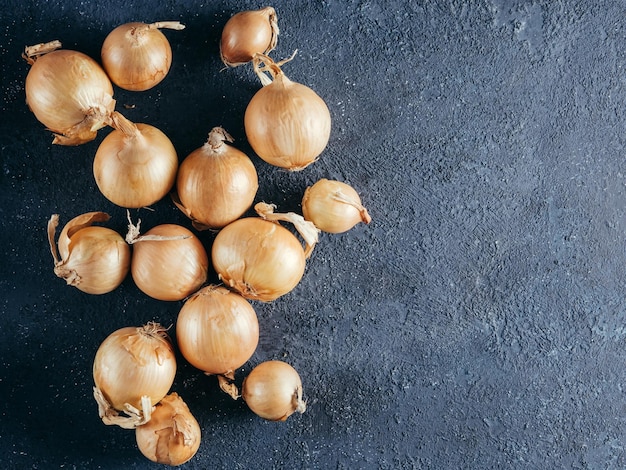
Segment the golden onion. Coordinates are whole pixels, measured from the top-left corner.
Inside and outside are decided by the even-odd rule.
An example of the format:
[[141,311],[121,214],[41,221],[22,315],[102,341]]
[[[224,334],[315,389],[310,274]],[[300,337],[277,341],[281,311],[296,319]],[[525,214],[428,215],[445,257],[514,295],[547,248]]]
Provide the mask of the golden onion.
[[48,223],[48,238],[51,251],[54,261],[54,271],[57,276],[65,280],[69,284],[88,294],[103,294],[113,291],[121,284],[129,272],[131,256],[130,248],[119,233],[111,229],[100,226],[92,226],[93,223],[109,221],[109,215],[102,212],[90,212],[78,216],[69,221],[62,230],[58,240],[58,252],[55,243],[55,232],[58,225],[59,215],[53,214]]
[[151,461],[172,466],[178,466],[190,460],[198,451],[201,441],[201,429],[198,422],[189,409],[187,405],[177,393],[173,392],[161,400],[155,407],[149,422],[135,428],[135,434],[137,445],[142,454]]
[[139,222],[136,227],[130,223],[126,241],[134,246],[131,261],[131,275],[135,283],[140,290],[151,297],[159,300],[170,301],[181,300],[198,290],[207,280],[209,263],[206,251],[200,240],[188,229],[176,224],[163,224],[155,226],[143,235],[139,235]]
[[304,218],[312,222],[322,231],[330,233],[339,233],[346,232],[360,222],[371,223],[371,218],[366,208],[362,206],[358,193],[348,184],[338,181],[322,179],[306,189],[302,201],[302,209]]
[[93,162],[93,172],[96,183],[102,194],[110,201],[119,206],[127,208],[140,208],[156,203],[166,195],[174,185],[178,166],[178,158],[175,148],[167,136],[157,128],[147,124],[133,123],[117,112],[113,112],[110,123],[114,130],[100,143]]
[[303,413],[306,409],[306,404],[303,400],[303,389],[301,379],[297,371],[290,365],[285,362],[276,360],[270,360],[257,365],[244,380],[242,386],[242,398],[253,412],[262,418],[272,421],[284,421],[295,412]]
[[[124,428],[134,428],[149,421],[153,406],[167,394],[172,386],[176,371],[176,358],[170,339],[165,329],[157,323],[149,323],[141,327],[124,327],[113,332],[102,342],[96,353],[93,365],[94,397],[98,404],[100,417],[106,425],[117,425]],[[128,416],[121,415],[121,411]]]
[[[325,148],[329,140],[331,127],[331,116],[326,103],[309,87],[292,81],[283,73],[280,67],[285,61],[277,63],[264,54],[255,54],[253,62],[257,74],[264,85],[253,97],[247,106],[244,117],[245,132],[251,146],[257,155],[267,163],[293,171],[301,170],[315,161]],[[272,81],[265,74],[266,70],[273,77]]]
[[193,222],[194,227],[200,230],[208,228],[215,229],[221,228],[243,215],[251,206],[258,188],[258,178],[256,170],[251,160],[245,153],[226,143],[234,140],[222,127],[215,127],[211,131],[205,144],[188,155],[180,165],[176,182],[176,190],[175,203]]
[[125,23],[112,30],[106,37],[101,50],[101,56],[104,69],[113,83],[126,90],[135,91],[145,91],[155,86],[163,80],[170,70],[172,59],[172,52],[170,44],[166,37],[159,29],[165,28],[170,29],[181,30],[186,27],[179,22],[170,21],[147,24],[139,22]]
[[62,46],[58,40],[53,42],[27,47],[24,54],[25,59],[32,64],[25,81],[26,102],[36,118],[55,134],[53,143],[63,145],[78,145],[95,139],[98,129],[105,126],[110,114],[114,109],[113,88],[107,75],[97,62],[85,54],[71,50],[55,50]]
[[279,31],[276,10],[272,7],[268,6],[260,9],[238,12],[227,21],[223,29],[220,42],[220,55],[222,60],[227,66],[234,67],[251,61],[255,53],[263,53],[267,54],[276,47]]
[[[247,299],[265,301],[271,301],[291,291],[299,282],[303,275],[307,258],[317,240],[317,230],[311,223],[292,213],[285,215],[273,214],[273,206],[259,202],[254,208],[263,218],[249,217],[236,220],[222,229],[215,238],[212,248],[212,264],[220,279]],[[299,240],[286,228],[278,224],[277,220],[288,220],[295,223],[296,227],[307,243],[306,252]]]

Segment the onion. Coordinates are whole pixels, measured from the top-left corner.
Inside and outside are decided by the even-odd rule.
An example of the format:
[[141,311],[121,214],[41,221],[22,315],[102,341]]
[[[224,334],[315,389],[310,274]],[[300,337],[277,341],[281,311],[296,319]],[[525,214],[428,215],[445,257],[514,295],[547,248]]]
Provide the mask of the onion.
[[225,143],[233,141],[232,137],[221,127],[214,127],[210,133],[207,142],[187,156],[180,165],[176,182],[177,194],[174,202],[193,222],[194,227],[201,230],[207,228],[218,229],[239,218],[251,206],[258,188],[258,178],[256,170],[250,159],[245,153]]
[[110,219],[108,214],[101,212],[89,212],[76,217],[65,225],[59,237],[58,244],[58,252],[55,243],[55,233],[59,220],[59,215],[53,214],[48,223],[48,238],[51,251],[54,261],[54,271],[57,276],[66,280],[67,284],[75,287],[88,294],[104,294],[112,291],[120,285],[128,274],[131,257],[130,248],[121,235],[109,228],[91,225],[96,222],[104,222]]
[[172,21],[148,24],[137,22],[126,23],[117,27],[109,33],[104,42],[101,51],[103,66],[113,83],[124,89],[134,91],[145,91],[155,86],[163,80],[170,70],[172,59],[172,52],[170,44],[159,28],[181,30],[186,27],[179,22]]
[[277,22],[277,15],[273,7],[268,6],[260,9],[238,12],[229,19],[223,29],[220,42],[220,55],[222,60],[227,66],[234,67],[251,61],[255,52],[267,54],[276,47],[279,30]]
[[253,412],[262,418],[272,421],[284,421],[295,412],[303,413],[306,409],[306,405],[302,398],[303,390],[300,376],[292,366],[282,361],[270,360],[256,366],[244,380],[242,386],[242,398]]
[[[292,81],[283,73],[280,67],[285,61],[277,63],[264,54],[256,54],[253,61],[255,70],[264,85],[252,98],[246,109],[244,119],[245,131],[249,142],[256,154],[267,163],[293,171],[301,170],[315,161],[327,145],[330,136],[331,124],[330,113],[326,104],[313,90],[306,86]],[[265,70],[271,74],[273,81],[264,74]]]
[[[239,292],[244,297],[252,300],[271,301],[291,291],[299,282],[303,275],[307,258],[317,240],[317,230],[314,225],[296,214],[273,214],[274,206],[258,202],[254,209],[265,218],[249,217],[237,220],[223,228],[215,238],[212,248],[212,257],[213,267],[222,281]],[[275,222],[277,220],[288,220],[295,224],[298,231],[305,239],[307,246],[305,251],[298,239],[289,230]]]
[[80,52],[69,50],[56,50],[62,45],[59,41],[27,47],[23,56],[31,65],[25,84],[26,100],[29,107],[37,119],[56,135],[52,143],[63,145],[78,145],[95,139],[98,130],[106,125],[109,114],[114,110],[113,87],[105,72],[95,60]]
[[352,187],[345,183],[332,180],[322,179],[306,189],[302,201],[302,209],[304,218],[313,222],[320,230],[330,233],[339,233],[346,232],[360,222],[371,223],[371,218],[366,208],[362,206],[359,195]]
[[104,196],[116,205],[127,208],[140,208],[156,203],[166,195],[174,185],[178,166],[178,158],[174,147],[168,137],[157,128],[147,124],[134,124],[119,113],[113,112],[110,123],[114,130],[103,139],[96,153],[93,164],[93,172],[97,186]]
[[[106,425],[117,425],[124,428],[132,429],[149,421],[153,406],[167,394],[173,383],[176,371],[176,360],[172,345],[165,329],[157,323],[149,323],[142,327],[127,327],[119,329],[110,334],[101,344],[96,353],[93,365],[94,395],[99,407],[99,415]],[[123,416],[118,412],[123,412],[129,416]]]
[[156,405],[149,422],[136,428],[135,433],[137,445],[142,454],[153,462],[175,466],[181,465],[191,459],[198,451],[201,441],[201,429],[197,420],[191,413],[187,405],[177,393],[173,392],[165,397]]
[[217,374],[222,388],[234,379],[234,371],[248,361],[256,349],[259,339],[259,328],[257,316],[252,306],[243,297],[221,286],[209,285],[188,298],[179,313],[176,326],[177,343],[182,354],[192,365],[208,374]]
[[135,283],[140,290],[151,297],[159,300],[170,301],[181,300],[195,292],[206,282],[208,274],[208,256],[204,247],[198,238],[189,230],[179,225],[173,224],[164,224],[156,226],[141,236],[139,234],[140,220],[135,227],[129,219],[129,231],[126,237],[127,242],[134,245],[131,263],[131,274]]

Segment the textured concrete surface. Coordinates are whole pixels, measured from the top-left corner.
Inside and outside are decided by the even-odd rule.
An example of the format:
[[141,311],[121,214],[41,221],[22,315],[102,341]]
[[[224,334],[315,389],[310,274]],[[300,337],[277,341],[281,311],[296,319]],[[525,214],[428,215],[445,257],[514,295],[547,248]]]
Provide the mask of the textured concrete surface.
[[[85,211],[104,210],[113,215],[109,227],[126,231],[125,212],[102,198],[93,180],[91,165],[99,140],[76,148],[58,148],[24,104],[24,80],[29,69],[20,56],[25,45],[56,39],[95,58],[108,31],[126,21],[181,20],[188,29],[166,33],[175,51],[171,75],[157,88],[140,94],[115,90],[119,108],[132,120],[154,124],[170,137],[182,158],[203,143],[210,128],[222,124],[257,165],[261,184],[257,198],[297,212],[304,188],[323,177],[346,181],[358,190],[374,221],[342,235],[323,235],[298,288],[269,305],[256,303],[262,338],[254,357],[237,373],[240,381],[256,363],[275,357],[290,362],[302,375],[309,410],[282,423],[267,423],[219,391],[214,377],[206,377],[181,360],[173,390],[183,396],[203,428],[203,444],[187,468],[329,468],[614,469],[626,467],[625,360],[626,356],[624,119],[626,48],[626,3],[622,1],[425,1],[275,1],[281,32],[275,58],[300,52],[283,70],[290,78],[310,86],[327,101],[334,122],[329,145],[318,162],[300,173],[289,174],[266,165],[251,152],[242,129],[244,107],[260,85],[249,68],[221,71],[217,48],[221,27],[234,12],[263,6],[252,2],[163,1],[144,6],[126,2],[5,1],[0,2],[1,157],[0,190],[0,309],[0,458],[3,468],[153,468],[135,447],[133,433],[101,424],[91,393],[93,356],[102,339],[119,327],[154,321],[173,326],[181,303],[152,301],[136,289],[130,278],[115,292],[99,297],[84,295],[54,276],[44,228],[49,215],[59,213],[63,222]],[[147,228],[162,222],[189,224],[168,199],[136,214]],[[200,235],[208,248],[214,235]]]

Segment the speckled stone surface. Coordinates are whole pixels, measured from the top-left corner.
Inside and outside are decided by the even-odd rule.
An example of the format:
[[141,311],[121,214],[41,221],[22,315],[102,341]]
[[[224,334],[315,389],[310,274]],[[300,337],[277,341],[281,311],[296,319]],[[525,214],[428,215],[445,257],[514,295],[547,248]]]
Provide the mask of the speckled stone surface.
[[[54,276],[45,223],[56,212],[63,223],[83,212],[101,210],[112,214],[108,226],[125,234],[126,213],[99,194],[92,173],[93,156],[107,129],[93,142],[73,148],[51,146],[52,136],[26,107],[24,87],[28,66],[21,56],[24,46],[56,39],[99,60],[101,42],[112,28],[129,21],[180,20],[187,29],[166,32],[175,54],[170,74],[158,87],[140,94],[115,89],[118,109],[133,121],[153,124],[170,137],[181,159],[203,144],[210,129],[221,124],[235,139],[235,145],[251,156],[259,174],[258,200],[276,204],[281,211],[299,211],[303,190],[322,177],[351,183],[374,219],[342,235],[323,234],[298,288],[273,303],[255,303],[262,338],[255,354],[236,374],[239,384],[255,364],[268,359],[285,359],[301,373],[309,409],[283,423],[266,422],[219,390],[216,379],[198,372],[181,358],[174,386],[202,425],[203,441],[197,454],[184,468],[279,469],[454,469],[616,469],[626,467],[626,371],[625,131],[626,5],[623,1],[364,1],[275,1],[281,32],[274,58],[298,55],[282,68],[289,77],[314,89],[327,103],[334,121],[329,145],[318,161],[298,174],[268,166],[251,151],[243,127],[244,108],[261,84],[249,67],[224,71],[217,52],[221,29],[232,13],[264,6],[251,2],[198,1],[122,2],[4,0],[0,2],[0,311],[0,463],[3,468],[68,469],[162,468],[147,461],[136,448],[133,432],[103,425],[92,396],[92,360],[101,341],[115,329],[155,321],[174,328],[181,302],[158,302],[139,292],[130,277],[114,292],[101,296],[87,296]],[[149,210],[132,211],[146,229],[163,222],[191,225],[167,197]],[[215,235],[204,231],[199,236],[208,250]]]

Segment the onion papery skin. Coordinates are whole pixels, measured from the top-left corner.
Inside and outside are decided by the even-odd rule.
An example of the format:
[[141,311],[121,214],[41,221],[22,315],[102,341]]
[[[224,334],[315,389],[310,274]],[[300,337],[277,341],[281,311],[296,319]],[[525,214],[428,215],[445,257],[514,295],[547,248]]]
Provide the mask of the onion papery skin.
[[138,288],[147,295],[158,300],[171,301],[181,300],[198,290],[207,280],[209,263],[207,252],[199,239],[189,230],[179,225],[173,224],[163,224],[154,227],[142,236],[147,237],[188,237],[179,239],[163,240],[142,240],[134,243],[131,264],[131,275]]
[[225,65],[233,67],[247,63],[251,61],[255,53],[259,52],[267,54],[276,47],[279,32],[276,13],[273,7],[268,6],[260,9],[238,12],[229,19],[223,28],[220,43],[220,56]]
[[141,453],[151,461],[172,466],[178,466],[190,460],[198,451],[201,441],[201,429],[198,422],[182,399],[177,393],[173,392],[162,399],[156,406],[148,423],[135,428],[136,442]]
[[222,229],[215,238],[212,248],[212,263],[221,280],[227,285],[236,290],[244,297],[251,300],[271,301],[291,291],[299,282],[303,275],[306,262],[304,251],[300,242],[291,232],[279,224],[254,217],[249,217],[236,220]]
[[137,132],[128,133],[116,128],[104,138],[97,150],[93,164],[94,178],[99,189],[108,200],[121,207],[130,208],[139,208],[152,205],[166,196],[175,184],[178,167],[178,159],[176,151],[169,138],[161,131],[155,127],[147,124],[136,123]]
[[177,344],[182,354],[188,362],[198,369],[210,374],[227,375],[247,362],[256,350],[259,339],[259,328],[257,316],[251,304],[241,296],[223,287],[211,285],[203,288],[186,300],[178,315],[176,327]]
[[[68,50],[56,50],[38,57],[33,63],[26,78],[25,84],[26,102],[36,118],[50,130],[57,134],[54,143],[65,145],[77,145],[93,140],[96,136],[96,131],[106,125],[106,117],[114,110],[113,87],[107,75],[97,62],[82,52]],[[86,127],[79,131],[76,127],[82,124]]]
[[124,411],[127,404],[141,410],[141,397],[145,395],[149,397],[153,406],[159,402],[169,391],[173,383],[177,367],[174,350],[164,329],[158,325],[149,324],[143,327],[124,327],[110,334],[101,344],[96,353],[93,365],[93,376],[95,384],[101,391],[111,406],[117,410]]
[[189,154],[180,165],[176,183],[177,194],[181,204],[181,208],[196,224],[205,228],[218,229],[239,218],[251,207],[258,189],[258,176],[253,163],[245,153],[232,146],[222,142],[214,147],[209,142]]
[[372,221],[368,212],[362,205],[358,193],[349,185],[340,181],[321,179],[305,190],[302,202],[302,212],[305,219],[314,223],[317,228],[328,233],[342,233],[348,231],[361,221],[368,224]]
[[331,125],[331,116],[326,103],[309,87],[292,81],[281,72],[277,74],[271,83],[258,90],[247,106],[244,117],[245,132],[250,145],[258,156],[269,164],[293,171],[301,170],[314,162],[326,147],[330,137]]
[[74,234],[71,239],[71,250],[64,259],[63,263],[55,267],[57,274],[69,271],[76,274],[70,284],[85,293],[99,295],[113,291],[125,280],[130,268],[131,250],[120,234],[106,227],[93,226],[83,228]]
[[122,24],[111,31],[103,43],[101,54],[103,66],[111,81],[121,88],[131,91],[144,91],[152,88],[161,82],[167,75],[170,69],[172,61],[172,52],[170,43],[163,33],[157,28],[150,28],[147,24],[139,22]]
[[301,379],[297,371],[290,365],[285,362],[276,360],[264,361],[256,366],[244,380],[242,386],[242,398],[253,412],[262,418],[272,421],[284,421],[295,412],[303,413],[307,407],[302,399],[303,390]]

